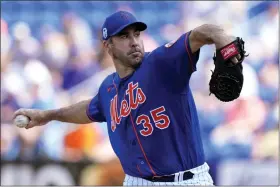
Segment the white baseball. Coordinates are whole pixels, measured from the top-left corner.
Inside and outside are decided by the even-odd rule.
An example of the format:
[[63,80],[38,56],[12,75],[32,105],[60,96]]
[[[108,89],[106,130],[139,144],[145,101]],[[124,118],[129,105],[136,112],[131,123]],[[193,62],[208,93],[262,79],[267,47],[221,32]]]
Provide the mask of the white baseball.
[[14,123],[17,127],[21,128],[25,128],[28,124],[29,122],[29,118],[26,116],[22,115],[18,115],[18,117],[17,115],[14,121]]

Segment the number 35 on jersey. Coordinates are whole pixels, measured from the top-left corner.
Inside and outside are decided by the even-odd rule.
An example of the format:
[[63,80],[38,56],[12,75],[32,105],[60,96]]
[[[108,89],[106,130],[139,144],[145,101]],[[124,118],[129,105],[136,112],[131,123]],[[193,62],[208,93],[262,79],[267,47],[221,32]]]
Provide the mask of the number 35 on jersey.
[[[120,107],[117,106],[117,95],[115,95],[110,104],[111,125],[111,129],[114,133],[118,124],[120,124],[122,118],[130,115],[131,111],[132,110],[136,109],[139,105],[144,103],[146,101],[146,97],[144,93],[141,88],[138,87],[138,83],[133,84],[133,82],[130,82],[127,89],[124,95],[128,95],[128,101],[124,99],[121,102],[121,103]],[[143,136],[148,136],[152,134],[154,129],[154,127],[160,129],[164,129],[168,128],[170,124],[170,120],[169,117],[165,114],[165,110],[166,111],[164,106],[160,106],[160,107],[154,109],[150,111],[150,115],[149,116],[144,114],[139,115],[136,119],[136,125],[142,125],[144,129],[140,130],[140,134]],[[119,108],[119,112],[117,112],[118,108]],[[135,92],[136,94],[133,93]]]

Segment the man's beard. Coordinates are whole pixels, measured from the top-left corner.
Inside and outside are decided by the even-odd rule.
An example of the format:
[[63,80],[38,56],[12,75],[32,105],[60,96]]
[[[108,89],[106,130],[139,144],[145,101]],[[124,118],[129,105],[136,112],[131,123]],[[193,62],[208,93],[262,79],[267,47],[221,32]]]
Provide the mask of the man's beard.
[[124,60],[119,60],[124,63],[124,65],[129,67],[129,66],[136,69],[140,67],[142,63],[143,58],[142,56],[138,58],[140,58],[140,61],[136,61],[136,59],[132,59],[129,57],[125,57],[119,58],[117,59],[122,59]]
[[141,61],[137,63],[132,65],[134,69],[137,69],[141,66],[142,62],[142,58]]
[[118,59],[121,63],[122,61],[123,65],[134,68],[135,69],[139,68],[141,65],[144,58],[144,57],[143,53],[141,52],[142,55],[139,57],[137,58],[141,58],[140,59],[139,63],[138,61],[135,60],[137,59],[131,59],[131,57],[123,55],[118,54],[117,52],[113,52],[112,55],[113,59]]

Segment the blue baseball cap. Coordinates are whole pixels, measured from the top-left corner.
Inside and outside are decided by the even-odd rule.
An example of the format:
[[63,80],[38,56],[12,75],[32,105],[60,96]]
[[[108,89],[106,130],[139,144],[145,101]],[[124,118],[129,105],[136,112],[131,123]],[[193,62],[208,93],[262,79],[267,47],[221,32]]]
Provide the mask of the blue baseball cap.
[[119,11],[115,13],[106,18],[106,19],[102,27],[102,36],[103,40],[107,40],[108,39],[112,36],[116,35],[121,31],[128,26],[133,25],[131,24],[136,25],[140,32],[141,31],[145,30],[147,27],[148,26],[144,23],[139,21],[135,18],[135,16],[128,12],[124,11]]

